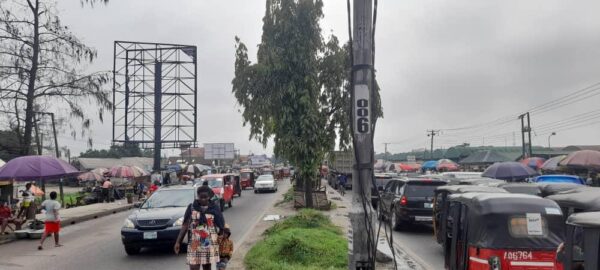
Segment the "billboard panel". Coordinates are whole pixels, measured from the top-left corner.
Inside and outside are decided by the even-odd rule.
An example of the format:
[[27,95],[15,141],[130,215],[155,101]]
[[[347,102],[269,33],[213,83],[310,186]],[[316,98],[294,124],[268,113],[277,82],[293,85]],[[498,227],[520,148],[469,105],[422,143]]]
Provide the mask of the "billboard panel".
[[204,158],[207,160],[231,160],[235,158],[234,143],[204,143]]

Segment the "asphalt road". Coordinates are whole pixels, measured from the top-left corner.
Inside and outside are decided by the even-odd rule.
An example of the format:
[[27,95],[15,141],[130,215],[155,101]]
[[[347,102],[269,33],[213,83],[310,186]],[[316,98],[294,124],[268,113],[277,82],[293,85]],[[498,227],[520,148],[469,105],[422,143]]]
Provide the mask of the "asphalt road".
[[[131,212],[124,212],[66,227],[61,232],[61,241],[64,246],[57,248],[53,246],[53,239],[46,240],[44,251],[37,251],[38,240],[23,240],[3,245],[0,245],[0,269],[4,270],[23,269],[56,270],[103,269],[146,269],[150,270],[175,269],[187,269],[185,261],[185,254],[174,255],[171,247],[160,249],[144,249],[140,255],[132,256],[126,256],[120,238],[120,229],[124,220]],[[282,199],[281,194],[285,192],[289,186],[289,181],[280,182],[279,193],[267,193],[255,194],[251,189],[243,191],[241,198],[235,197],[233,203],[233,207],[224,211],[225,221],[231,226],[233,244],[239,244],[240,240],[247,233],[252,233],[251,229],[257,220],[263,216],[265,210],[277,200]]]
[[425,269],[432,270],[444,269],[444,255],[442,247],[435,240],[433,234],[433,228],[430,226],[420,225],[417,225],[404,228],[400,231],[395,231],[393,237],[395,246],[399,247],[408,253],[408,255],[421,264]]

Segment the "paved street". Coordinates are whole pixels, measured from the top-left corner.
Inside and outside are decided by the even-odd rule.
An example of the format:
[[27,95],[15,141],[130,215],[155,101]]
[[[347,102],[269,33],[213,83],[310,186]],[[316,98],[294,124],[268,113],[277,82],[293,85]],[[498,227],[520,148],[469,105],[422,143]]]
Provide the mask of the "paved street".
[[432,227],[424,226],[415,226],[399,231],[395,231],[393,236],[395,245],[407,252],[409,256],[418,261],[426,269],[431,270],[444,269],[444,256],[442,247],[434,240]]
[[[120,229],[125,218],[129,215],[129,211],[89,221],[64,228],[61,234],[64,246],[59,248],[53,247],[53,240],[48,239],[45,245],[45,250],[41,251],[36,250],[38,244],[38,240],[20,241],[0,246],[0,269],[6,270],[21,269],[37,269],[46,270],[61,269],[65,270],[88,269],[186,269],[184,254],[175,257],[170,248],[145,250],[138,256],[126,256],[120,238]],[[226,209],[224,213],[226,221],[231,227],[233,240],[237,245],[240,240],[249,230],[256,220],[261,217],[266,208],[277,200],[281,198],[281,193],[285,192],[289,186],[289,181],[284,181],[280,184],[279,193],[270,193],[254,194],[252,190],[245,190],[240,198],[235,197],[232,209]]]

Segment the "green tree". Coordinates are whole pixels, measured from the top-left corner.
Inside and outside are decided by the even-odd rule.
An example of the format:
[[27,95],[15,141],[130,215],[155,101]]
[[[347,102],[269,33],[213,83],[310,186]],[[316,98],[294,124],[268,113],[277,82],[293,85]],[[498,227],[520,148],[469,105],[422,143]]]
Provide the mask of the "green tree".
[[325,154],[335,148],[337,138],[340,148],[345,148],[350,144],[349,112],[350,108],[349,81],[350,68],[348,46],[340,47],[338,39],[332,35],[326,40],[322,37],[319,22],[323,16],[321,0],[267,0],[266,11],[263,21],[263,33],[257,56],[257,62],[252,64],[248,57],[247,46],[236,37],[235,77],[232,82],[232,91],[243,110],[242,114],[244,125],[250,124],[250,139],[256,139],[264,145],[272,138],[275,145],[274,149],[275,155],[286,159],[296,166],[305,191],[307,207],[312,207],[312,191],[315,182],[319,180],[317,173]]
[[81,158],[111,158],[134,157],[152,157],[152,150],[142,150],[137,143],[126,143],[122,145],[112,145],[109,150],[104,149],[100,150],[93,149],[89,149],[85,152],[79,154]]
[[[54,0],[0,0],[0,100],[2,112],[9,115],[11,125],[20,137],[21,154],[26,155],[30,153],[36,111],[51,111],[59,116],[70,117],[69,124],[73,130],[81,131],[83,137],[90,126],[92,119],[89,115],[91,105],[98,107],[98,117],[102,122],[104,111],[113,109],[110,94],[103,87],[109,80],[109,72],[98,72],[89,74],[83,73],[83,65],[96,59],[96,51],[86,45],[61,22]],[[107,2],[100,0],[81,0],[82,4],[92,4],[96,2]],[[75,119],[81,121],[81,127],[71,125]]]

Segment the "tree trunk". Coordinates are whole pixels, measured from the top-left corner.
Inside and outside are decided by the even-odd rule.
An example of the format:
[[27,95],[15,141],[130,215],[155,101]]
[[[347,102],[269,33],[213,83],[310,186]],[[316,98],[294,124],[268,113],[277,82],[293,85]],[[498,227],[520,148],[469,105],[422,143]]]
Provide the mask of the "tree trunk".
[[37,77],[40,40],[39,39],[39,0],[35,0],[35,6],[28,0],[28,3],[33,14],[34,20],[33,26],[34,28],[33,43],[32,47],[33,53],[31,59],[31,68],[29,71],[29,77],[26,101],[25,118],[25,128],[23,136],[23,141],[21,147],[21,154],[25,155],[29,155],[31,146],[33,125],[34,107],[35,82]]
[[308,173],[303,172],[302,174],[303,176],[303,180],[305,196],[305,207],[308,208],[314,208],[313,204],[313,200],[312,191],[313,187],[312,183],[313,181],[312,177],[313,173],[312,172],[308,172]]

